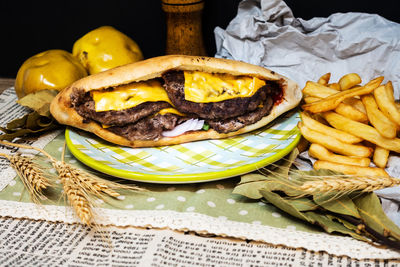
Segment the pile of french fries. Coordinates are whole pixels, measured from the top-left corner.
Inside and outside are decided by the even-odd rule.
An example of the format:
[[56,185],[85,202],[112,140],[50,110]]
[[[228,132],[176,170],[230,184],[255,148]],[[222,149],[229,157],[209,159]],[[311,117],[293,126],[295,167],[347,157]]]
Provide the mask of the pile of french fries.
[[346,74],[336,83],[330,83],[331,74],[327,73],[320,78],[318,82],[308,81],[303,90],[305,104],[302,105],[301,120],[298,126],[304,138],[310,142],[309,155],[317,160],[314,164],[314,169],[326,169],[336,171],[348,175],[388,177],[385,169],[391,152],[400,153],[400,140],[397,136],[400,129],[400,109],[394,98],[393,86],[390,81],[383,85],[384,76],[376,78],[363,85],[360,76],[355,73]]

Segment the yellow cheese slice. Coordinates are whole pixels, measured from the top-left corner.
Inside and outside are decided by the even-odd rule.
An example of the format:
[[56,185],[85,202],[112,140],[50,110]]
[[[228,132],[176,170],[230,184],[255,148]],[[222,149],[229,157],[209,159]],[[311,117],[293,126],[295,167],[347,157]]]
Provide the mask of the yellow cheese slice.
[[216,102],[239,97],[249,97],[255,94],[257,90],[266,84],[266,82],[255,77],[243,76],[235,76],[228,74],[214,74],[196,71],[184,71],[185,83],[184,87],[185,95],[185,100],[200,103]]
[[147,102],[151,102],[164,101],[169,103],[172,105],[171,101],[170,101],[166,92],[159,81],[155,80],[149,80],[151,81],[139,82],[133,83],[116,87],[114,90],[110,91],[105,90],[101,91],[93,91],[91,92],[93,99],[95,103],[95,108],[96,112],[114,110],[122,110],[134,107],[142,103]]
[[168,113],[176,114],[180,116],[186,116],[186,115],[180,112],[174,108],[167,108],[160,110],[158,113],[158,114],[163,115],[167,114]]

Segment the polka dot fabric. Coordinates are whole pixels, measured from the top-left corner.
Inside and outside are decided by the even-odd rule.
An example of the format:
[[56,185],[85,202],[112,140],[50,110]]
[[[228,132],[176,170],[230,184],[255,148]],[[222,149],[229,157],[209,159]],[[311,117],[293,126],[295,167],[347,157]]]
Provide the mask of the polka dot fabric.
[[[239,181],[240,177],[236,177],[228,179],[202,183],[188,184],[176,184],[172,185],[141,183],[135,183],[135,184],[148,190],[147,192],[138,193],[134,193],[126,191],[121,191],[121,195],[115,199],[111,198],[107,198],[95,202],[96,207],[100,208],[122,210],[159,211],[171,211],[185,213],[195,213],[202,214],[214,217],[222,221],[226,220],[249,223],[255,225],[266,225],[287,229],[295,229],[314,232],[318,230],[293,219],[289,216],[282,214],[273,206],[260,201],[250,200],[237,194],[232,194],[232,190]],[[36,158],[40,165],[47,166],[48,173],[52,176],[52,193],[41,203],[45,204],[61,206],[65,205],[64,198],[60,197],[62,193],[62,186],[56,178],[56,172],[51,166],[49,162],[44,158]],[[0,200],[6,200],[26,202],[30,202],[29,193],[24,189],[23,185],[19,179],[13,179],[4,190],[0,192]],[[114,181],[125,183],[132,183],[132,182],[124,180],[98,173],[90,169],[75,159],[67,149],[65,156],[65,161],[73,165],[89,172],[93,172],[104,178]],[[46,146],[45,150],[57,159],[60,159],[64,140],[62,133]]]

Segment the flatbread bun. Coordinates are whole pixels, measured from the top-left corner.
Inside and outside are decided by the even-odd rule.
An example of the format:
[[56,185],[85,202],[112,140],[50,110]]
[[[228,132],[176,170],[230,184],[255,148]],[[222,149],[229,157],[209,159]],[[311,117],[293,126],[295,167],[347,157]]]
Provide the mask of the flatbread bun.
[[[60,92],[51,103],[50,110],[52,115],[59,123],[75,127],[93,133],[109,142],[124,146],[133,147],[151,147],[177,144],[200,140],[225,138],[252,131],[264,126],[285,112],[296,107],[299,103],[302,97],[301,90],[295,82],[281,75],[262,67],[238,61],[207,57],[175,55],[169,55],[152,58],[118,67],[113,69],[85,77],[75,82]],[[262,79],[281,82],[283,90],[283,97],[281,102],[274,105],[270,113],[254,124],[248,125],[242,128],[237,131],[224,134],[219,133],[211,129],[207,131],[191,131],[175,137],[164,137],[157,140],[129,140],[121,136],[115,134],[105,129],[98,123],[92,121],[87,123],[72,107],[70,97],[74,89],[80,89],[85,91],[98,90],[117,86],[134,82],[143,81],[159,77],[165,72],[172,69],[177,70],[194,70],[215,73],[225,73],[235,75],[246,75],[255,76]]]

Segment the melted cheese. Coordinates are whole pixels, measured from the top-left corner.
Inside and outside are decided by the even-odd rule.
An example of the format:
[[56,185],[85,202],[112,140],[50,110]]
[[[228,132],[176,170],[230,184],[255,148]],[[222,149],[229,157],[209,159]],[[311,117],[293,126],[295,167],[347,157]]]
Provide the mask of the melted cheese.
[[95,103],[95,108],[96,112],[114,110],[122,110],[134,107],[142,103],[147,102],[165,101],[172,105],[171,101],[170,101],[166,92],[159,81],[155,80],[150,80],[150,81],[134,83],[117,87],[111,91],[93,91],[91,92],[93,99]]
[[186,116],[186,115],[180,112],[174,108],[167,108],[160,110],[158,113],[158,114],[163,115],[167,114],[168,113],[176,114],[180,116]]
[[255,94],[257,90],[266,84],[266,82],[255,77],[243,76],[235,76],[228,74],[214,74],[196,71],[184,71],[185,81],[184,89],[185,93],[185,99],[189,101],[200,103],[216,102],[239,97],[249,97]]

